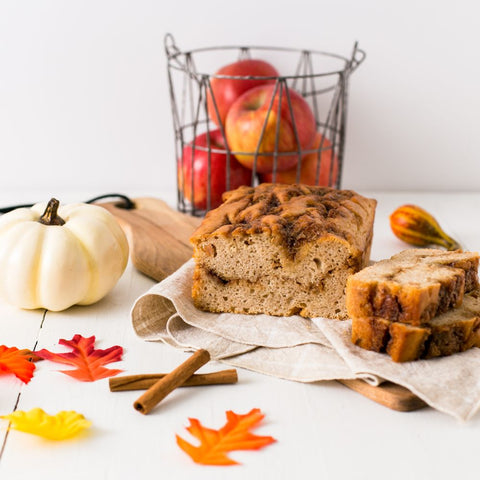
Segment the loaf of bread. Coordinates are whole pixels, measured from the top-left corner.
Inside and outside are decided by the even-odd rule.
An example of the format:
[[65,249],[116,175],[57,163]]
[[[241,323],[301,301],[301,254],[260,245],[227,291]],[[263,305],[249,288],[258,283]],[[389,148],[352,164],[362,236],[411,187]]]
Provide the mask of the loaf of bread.
[[378,317],[391,322],[401,322],[419,326],[428,322],[436,316],[462,304],[464,294],[478,289],[478,273],[479,257],[478,253],[457,251],[453,252],[433,249],[409,249],[364,269],[349,278],[347,282],[346,301],[348,314],[352,318],[364,318]]
[[224,204],[209,212],[191,239],[194,249],[195,269],[192,292],[195,307],[205,311],[286,316],[297,314],[308,317],[346,318],[345,289],[347,277],[363,268],[369,261],[376,201],[359,195],[352,191],[301,185],[262,184],[256,187],[241,187],[224,195]]
[[377,317],[357,318],[352,318],[352,341],[360,347],[377,352],[387,352],[395,362],[403,362],[415,360],[422,358],[429,358],[450,355],[464,351],[473,347],[480,347],[480,297],[478,291],[465,296],[461,306],[433,318],[429,323],[422,326],[415,326],[398,322],[394,322]]

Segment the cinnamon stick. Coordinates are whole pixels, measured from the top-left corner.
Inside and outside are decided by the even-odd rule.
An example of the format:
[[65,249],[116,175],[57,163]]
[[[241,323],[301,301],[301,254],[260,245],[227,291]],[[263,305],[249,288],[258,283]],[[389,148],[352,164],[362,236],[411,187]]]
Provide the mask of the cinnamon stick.
[[135,401],[133,405],[136,410],[144,414],[148,414],[157,404],[176,388],[183,384],[193,373],[210,360],[210,355],[208,351],[200,349],[174,370],[155,382],[152,386]]
[[[145,390],[149,388],[160,379],[166,376],[166,373],[161,373],[157,374],[143,374],[115,377],[109,377],[109,383],[110,391],[115,392],[122,391],[141,390]],[[237,371],[234,368],[225,370],[203,374],[193,374],[179,387],[212,385],[225,384],[232,384],[238,381]]]

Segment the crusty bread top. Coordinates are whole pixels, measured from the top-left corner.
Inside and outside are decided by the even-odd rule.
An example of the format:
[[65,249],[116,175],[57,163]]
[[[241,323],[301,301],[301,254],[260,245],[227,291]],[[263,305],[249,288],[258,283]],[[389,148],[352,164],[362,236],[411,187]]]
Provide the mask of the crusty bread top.
[[[404,250],[388,259],[382,260],[358,272],[351,281],[357,280],[375,282],[385,282],[403,285],[425,286],[436,283],[443,278],[450,278],[453,274],[452,268],[471,270],[471,273],[476,274],[480,255],[476,252],[448,251],[437,249],[413,249]],[[478,287],[478,282],[476,277],[469,280],[472,284],[467,284],[467,291]]]
[[419,261],[426,264],[430,264],[452,266],[457,266],[457,264],[463,264],[466,262],[478,261],[480,255],[476,252],[465,252],[461,250],[448,251],[439,249],[427,248],[411,248],[402,251],[392,256],[391,260],[406,262],[410,261],[415,262]]
[[204,220],[191,238],[191,242],[195,245],[213,235],[247,235],[265,233],[282,242],[288,248],[293,250],[302,244],[329,235],[345,240],[355,249],[362,251],[370,240],[376,204],[375,200],[366,198],[350,190],[340,190],[324,187],[297,185],[269,184],[265,183],[255,187],[244,186],[224,194],[224,203],[207,214]]

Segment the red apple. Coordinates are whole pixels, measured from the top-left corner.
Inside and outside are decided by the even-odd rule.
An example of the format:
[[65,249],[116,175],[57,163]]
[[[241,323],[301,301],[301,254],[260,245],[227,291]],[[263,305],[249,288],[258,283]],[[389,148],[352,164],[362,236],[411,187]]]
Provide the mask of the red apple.
[[[216,72],[210,82],[213,94],[219,115],[217,115],[211,93],[208,89],[207,92],[207,105],[209,117],[218,125],[224,124],[227,113],[233,102],[245,92],[250,89],[264,84],[275,83],[276,79],[271,77],[279,77],[279,73],[272,65],[262,60],[254,59],[245,59],[225,66]],[[249,79],[243,78],[216,78],[216,76],[241,77],[254,77]],[[260,77],[269,77],[271,78],[258,78]]]
[[[317,150],[321,147],[321,152],[316,151],[308,154],[302,158],[299,183],[309,185],[330,186],[330,170],[332,169],[332,174],[331,185],[335,185],[338,175],[338,158],[333,152],[331,142],[319,133],[317,133],[313,144],[310,150]],[[279,183],[290,184],[297,183],[297,168],[286,171],[276,172],[275,182]],[[260,181],[269,183],[274,181],[272,172],[260,175]],[[318,182],[316,182],[317,174],[317,166],[319,170]],[[331,168],[332,162],[333,157],[333,166]],[[322,137],[324,139],[322,144]]]
[[[227,141],[231,151],[236,152],[237,160],[248,168],[254,169],[254,153],[258,150],[259,154],[257,158],[256,172],[261,173],[272,172],[274,167],[274,153],[278,126],[278,142],[277,171],[284,171],[293,168],[298,162],[298,149],[307,150],[312,146],[316,130],[316,122],[312,111],[307,102],[297,93],[290,88],[287,93],[285,87],[282,91],[281,102],[279,100],[280,86],[279,84],[269,113],[269,108],[276,85],[264,85],[247,91],[233,103],[227,115],[225,127]],[[290,110],[287,95],[289,95],[293,115],[293,119]],[[300,146],[297,143],[294,126],[295,124]]]
[[[210,208],[214,208],[222,204],[222,195],[227,189],[226,180],[227,158],[226,147],[220,130],[212,131],[206,132],[196,137],[193,142],[184,147],[182,157],[179,161],[178,176],[178,186],[184,197],[188,201],[197,209],[204,210],[208,208],[208,187],[209,161],[211,182],[210,189],[211,195]],[[242,185],[250,185],[252,172],[238,163],[234,156],[230,154],[230,182],[229,189],[235,189]],[[192,174],[193,176],[193,193],[192,190]]]

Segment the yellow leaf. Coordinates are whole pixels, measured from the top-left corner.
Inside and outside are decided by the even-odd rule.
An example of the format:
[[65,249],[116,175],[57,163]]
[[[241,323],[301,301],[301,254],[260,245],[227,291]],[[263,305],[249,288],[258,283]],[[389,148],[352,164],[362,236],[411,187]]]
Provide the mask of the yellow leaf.
[[8,415],[1,416],[0,418],[11,421],[11,428],[24,432],[34,434],[50,440],[62,440],[70,438],[78,434],[83,430],[91,426],[91,422],[85,419],[83,415],[73,411],[61,411],[54,415],[50,415],[39,408],[35,408],[27,412],[23,411],[16,411]]

